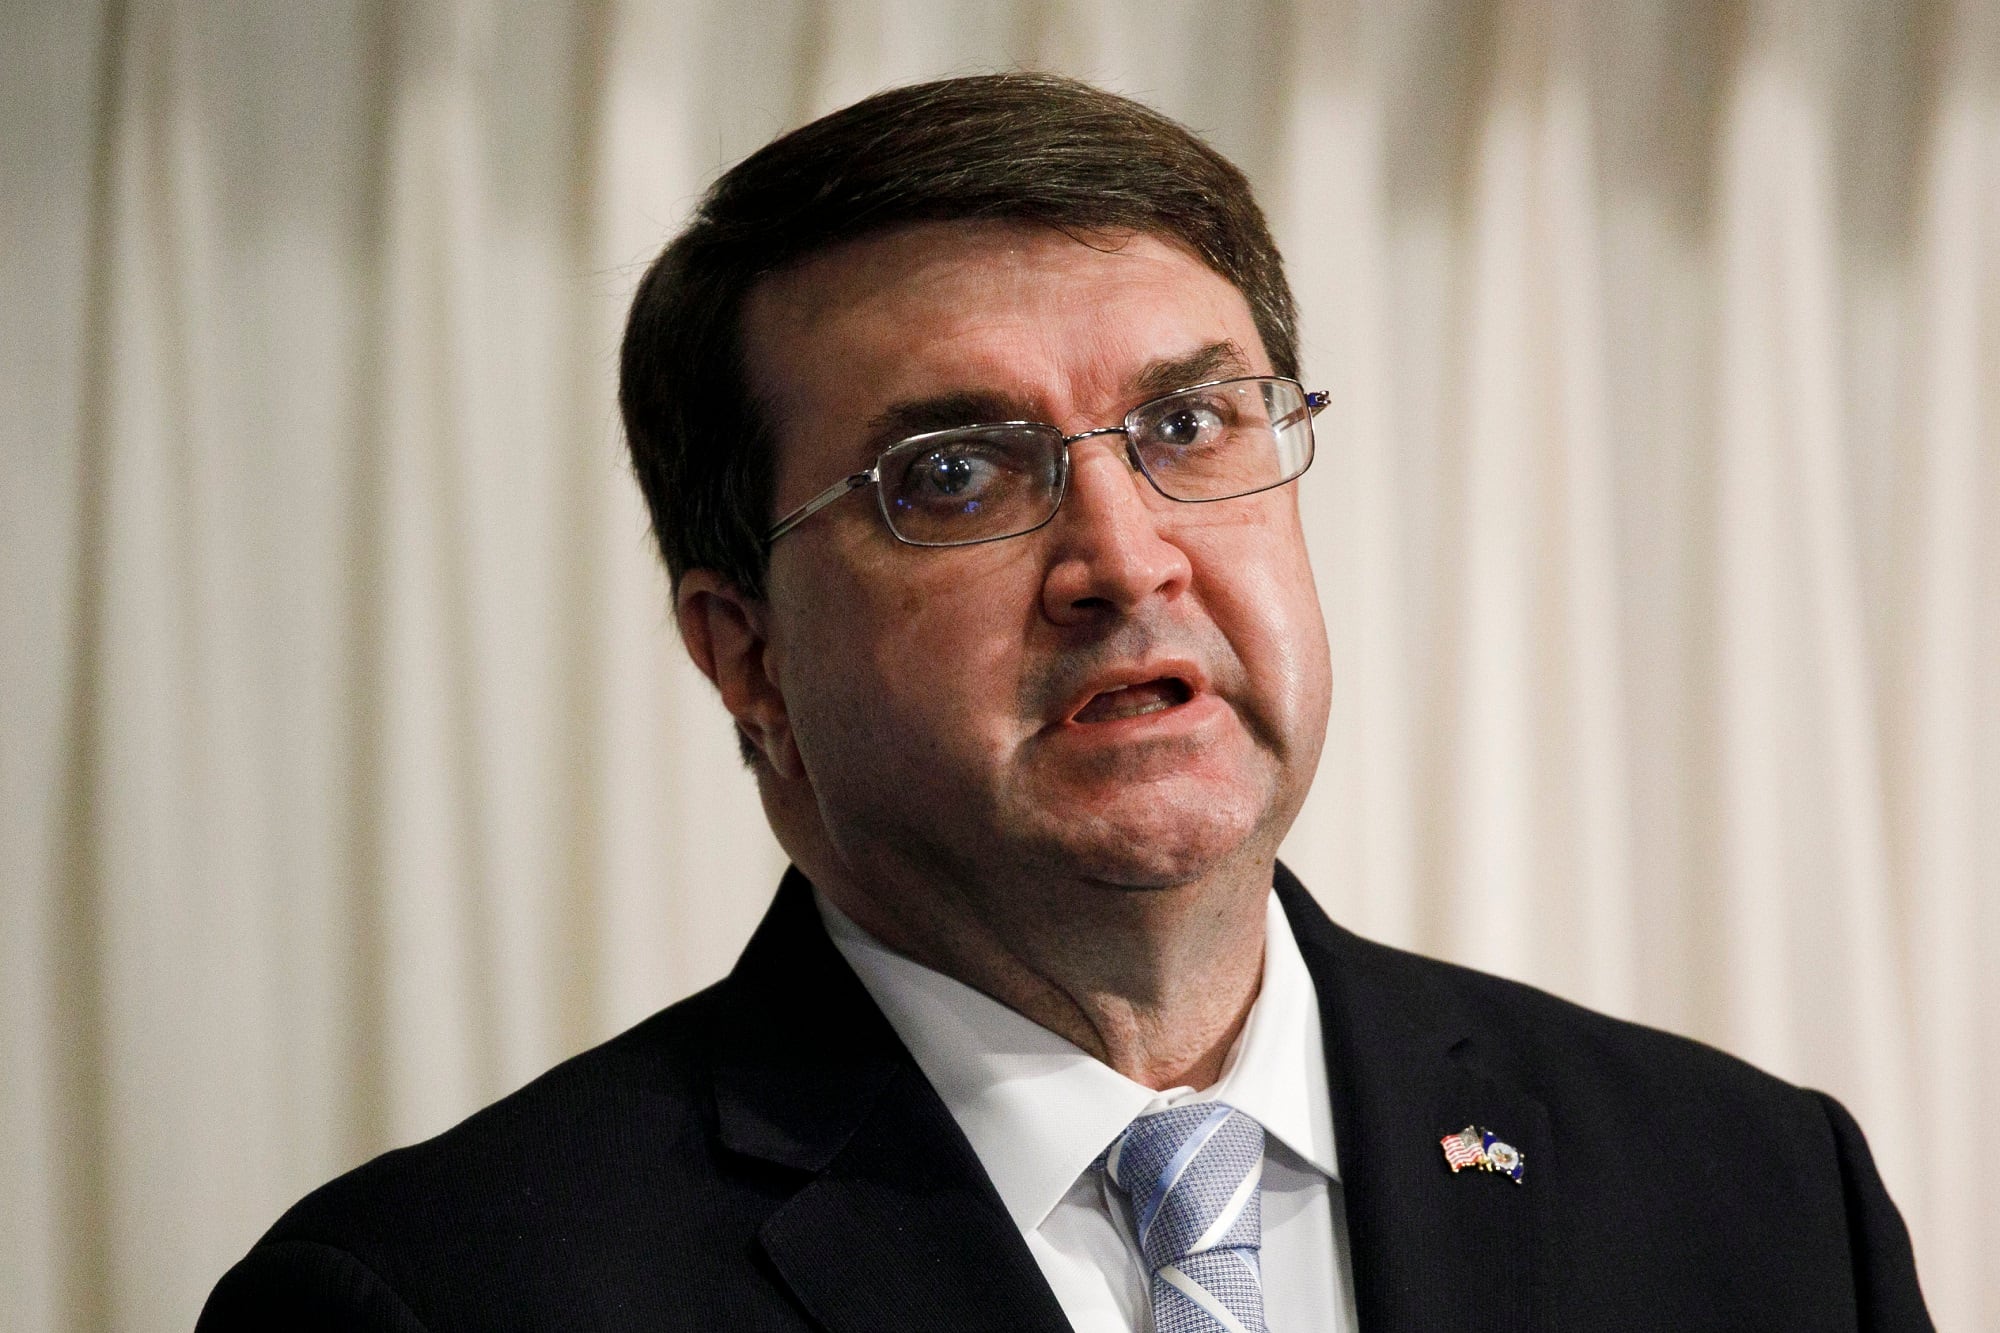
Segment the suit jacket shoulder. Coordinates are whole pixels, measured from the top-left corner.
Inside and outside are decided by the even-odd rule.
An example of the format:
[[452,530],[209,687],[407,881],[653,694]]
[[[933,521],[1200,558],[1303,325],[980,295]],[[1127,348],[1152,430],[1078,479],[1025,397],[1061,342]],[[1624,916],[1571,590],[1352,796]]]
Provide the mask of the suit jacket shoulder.
[[288,1211],[216,1289],[201,1328],[290,1326],[311,1314],[333,1327],[436,1329],[479,1326],[470,1315],[500,1293],[552,1311],[588,1311],[609,1273],[658,1270],[660,1253],[692,1254],[691,1243],[744,1225],[703,1185],[713,1154],[712,1119],[697,1081],[708,1031],[726,996],[718,986],[674,1007],[604,1045],[578,1056],[432,1140],[384,1154],[317,1190]]
[[202,1315],[202,1333],[280,1327],[396,1330],[403,1333],[502,1328],[677,1329],[1064,1329],[1062,1314],[962,1133],[822,930],[805,881],[791,874],[730,978],[558,1067],[435,1139],[382,1155],[305,1197],[221,1280]]
[[[1906,1233],[1850,1116],[1831,1098],[1788,1084],[1720,1051],[1688,1039],[1605,1016],[1518,983],[1367,942],[1332,924],[1281,866],[1277,885],[1321,996],[1358,1303],[1364,1327],[1928,1328]],[[1492,1132],[1524,1154],[1522,1177],[1449,1169],[1439,1139],[1469,1124]]]

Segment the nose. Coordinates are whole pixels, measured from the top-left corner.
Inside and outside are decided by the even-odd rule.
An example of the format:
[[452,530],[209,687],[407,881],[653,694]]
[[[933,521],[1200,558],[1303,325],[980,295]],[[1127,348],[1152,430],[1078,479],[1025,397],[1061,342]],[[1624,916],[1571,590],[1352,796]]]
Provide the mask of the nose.
[[1050,527],[1052,543],[1043,586],[1044,613],[1056,624],[1079,625],[1129,614],[1152,597],[1175,597],[1189,586],[1193,570],[1185,551],[1171,539],[1165,507],[1173,504],[1158,495],[1130,462],[1123,433],[1072,443],[1067,493]]

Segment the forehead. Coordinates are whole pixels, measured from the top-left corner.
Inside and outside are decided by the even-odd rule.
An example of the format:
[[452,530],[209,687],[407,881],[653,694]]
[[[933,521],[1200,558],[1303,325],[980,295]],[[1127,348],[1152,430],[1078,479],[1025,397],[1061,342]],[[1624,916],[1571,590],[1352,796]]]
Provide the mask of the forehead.
[[770,410],[785,452],[780,477],[801,454],[823,455],[819,442],[860,431],[890,404],[955,392],[998,400],[1059,423],[1074,414],[1122,409],[1150,366],[1225,341],[1243,349],[1244,372],[1268,373],[1268,364],[1245,298],[1232,284],[1174,241],[1143,233],[1079,237],[1036,225],[954,222],[920,224],[846,243],[763,280],[746,301],[742,331],[751,386]]

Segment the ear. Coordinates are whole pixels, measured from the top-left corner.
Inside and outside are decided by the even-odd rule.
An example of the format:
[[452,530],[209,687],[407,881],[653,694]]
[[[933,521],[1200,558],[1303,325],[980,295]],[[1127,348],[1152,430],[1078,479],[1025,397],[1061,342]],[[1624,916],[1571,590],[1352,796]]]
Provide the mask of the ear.
[[683,573],[676,592],[675,613],[682,640],[697,668],[714,683],[744,739],[780,777],[803,777],[803,769],[792,735],[784,697],[769,667],[768,605],[745,594],[731,580],[716,571],[697,568]]

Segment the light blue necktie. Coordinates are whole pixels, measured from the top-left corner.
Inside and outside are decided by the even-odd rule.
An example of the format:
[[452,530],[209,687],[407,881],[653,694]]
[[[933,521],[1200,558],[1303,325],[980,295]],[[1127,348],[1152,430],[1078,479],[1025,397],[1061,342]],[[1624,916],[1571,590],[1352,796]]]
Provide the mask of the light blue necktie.
[[1127,1196],[1141,1251],[1149,1270],[1154,1333],[1266,1333],[1259,1255],[1261,1243],[1260,1195],[1264,1142],[1262,1125],[1248,1115],[1219,1102],[1203,1101],[1136,1118],[1106,1155],[1105,1168],[1112,1182]]

